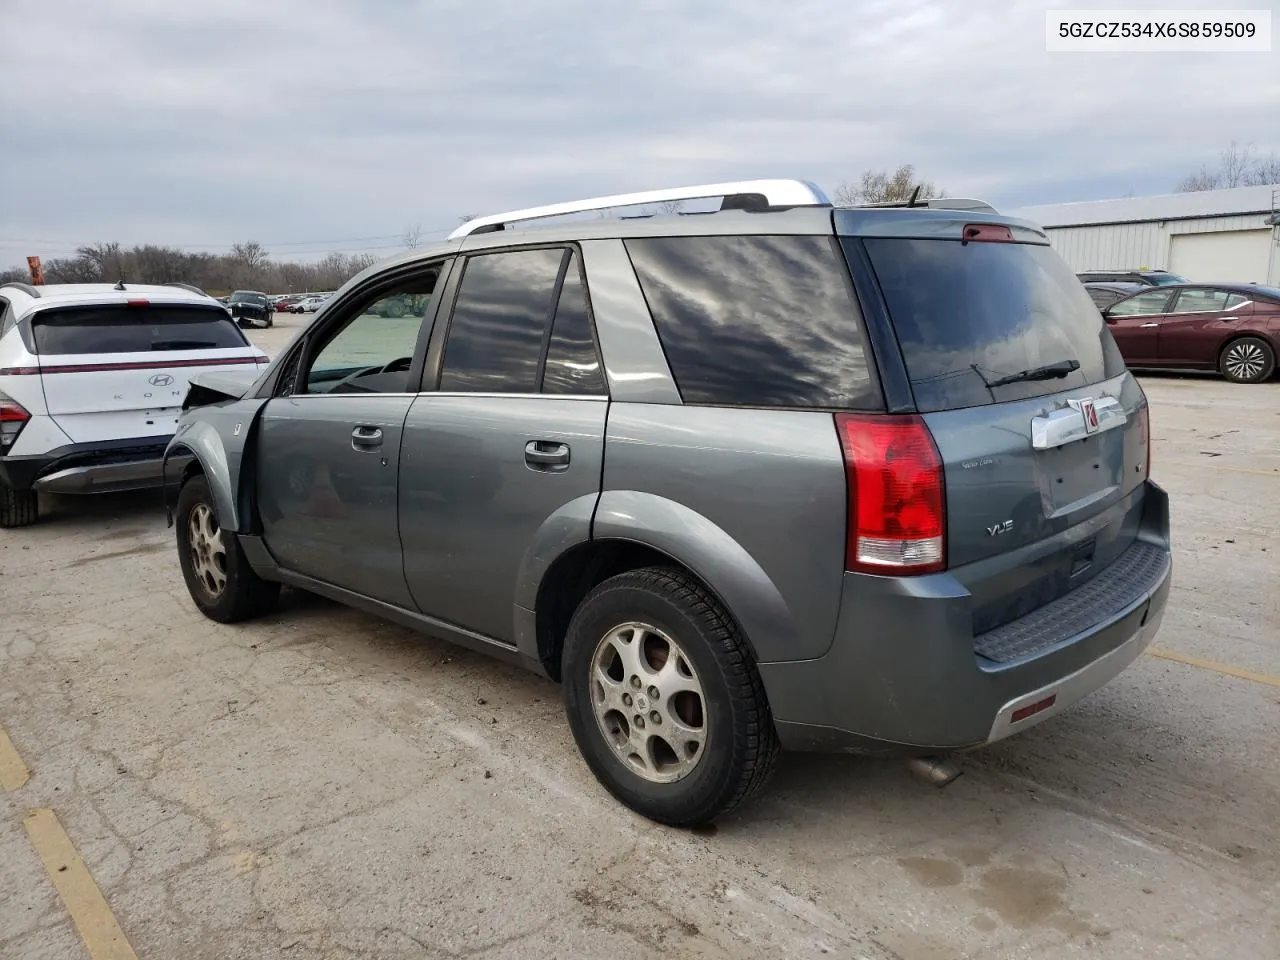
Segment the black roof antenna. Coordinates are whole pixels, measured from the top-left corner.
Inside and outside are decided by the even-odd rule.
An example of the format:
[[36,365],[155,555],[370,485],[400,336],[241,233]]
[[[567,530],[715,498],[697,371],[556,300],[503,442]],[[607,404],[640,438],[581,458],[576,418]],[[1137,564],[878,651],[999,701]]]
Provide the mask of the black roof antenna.
[[118,281],[114,288],[114,289],[118,291],[122,291],[126,290],[123,278],[118,280]]
[[921,191],[921,185],[917,185],[914,190],[907,204],[908,209],[917,205],[917,200]]

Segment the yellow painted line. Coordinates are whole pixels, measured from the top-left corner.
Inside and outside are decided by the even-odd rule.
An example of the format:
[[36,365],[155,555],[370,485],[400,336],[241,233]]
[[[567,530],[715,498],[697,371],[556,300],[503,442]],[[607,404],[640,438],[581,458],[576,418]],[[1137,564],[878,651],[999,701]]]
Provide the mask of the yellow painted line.
[[1280,689],[1280,676],[1276,676],[1259,673],[1217,662],[1194,657],[1155,647],[1149,647],[1146,653],[1154,657],[1219,673],[1224,675],[1256,682]]
[[1187,461],[1166,461],[1169,466],[1181,466],[1207,468],[1280,479],[1280,470],[1268,470],[1240,467],[1223,464],[1217,464],[1210,461],[1205,462]]
[[29,771],[4,729],[0,726],[0,787],[7,791],[13,791],[22,787],[29,779]]
[[53,811],[49,809],[37,809],[29,811],[24,824],[32,845],[40,857],[76,928],[92,960],[137,960],[137,956],[119,926],[100,890]]

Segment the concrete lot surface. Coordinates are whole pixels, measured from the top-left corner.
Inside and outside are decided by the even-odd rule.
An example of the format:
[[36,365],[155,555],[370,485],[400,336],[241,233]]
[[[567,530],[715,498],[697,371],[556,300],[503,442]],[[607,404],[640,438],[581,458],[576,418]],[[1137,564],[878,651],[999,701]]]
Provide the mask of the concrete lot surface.
[[[705,832],[676,832],[635,817],[607,796],[577,757],[554,684],[320,599],[288,591],[277,614],[234,628],[204,620],[188,598],[157,495],[50,500],[37,527],[0,533],[0,723],[31,776],[7,775],[0,735],[0,958],[68,960],[88,955],[66,907],[77,903],[87,942],[110,942],[109,910],[125,940],[94,956],[156,958],[313,958],[832,957],[922,960],[969,957],[1275,958],[1280,955],[1280,462],[1280,382],[1246,388],[1203,377],[1144,377],[1153,406],[1154,475],[1171,492],[1176,553],[1175,586],[1156,650],[1076,708],[1021,736],[959,761],[966,774],[942,791],[912,778],[900,763],[832,757],[787,756],[764,798]],[[73,894],[66,906],[50,878],[81,873],[49,853],[27,811],[52,809],[103,897],[99,907]],[[282,328],[252,335],[274,352],[302,319],[285,317]]]

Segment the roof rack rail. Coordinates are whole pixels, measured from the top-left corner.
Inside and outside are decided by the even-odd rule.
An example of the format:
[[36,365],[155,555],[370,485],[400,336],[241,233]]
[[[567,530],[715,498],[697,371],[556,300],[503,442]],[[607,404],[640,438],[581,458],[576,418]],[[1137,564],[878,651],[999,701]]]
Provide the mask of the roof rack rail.
[[921,208],[963,210],[994,213],[998,212],[992,205],[982,200],[966,198],[928,198],[924,200],[913,200],[888,201],[873,203],[851,205],[856,208]]
[[735,209],[759,212],[805,206],[831,206],[830,200],[818,186],[810,182],[792,179],[764,179],[720,183],[663,189],[600,197],[511,211],[474,218],[461,225],[449,235],[449,239],[458,239],[474,234],[504,230],[505,224],[633,205],[722,197],[721,210]]
[[42,294],[38,287],[28,283],[17,281],[10,281],[0,284],[0,287],[14,287],[34,298],[40,298]]
[[161,285],[180,288],[199,295],[208,296],[201,288],[194,285],[182,282],[166,282]]

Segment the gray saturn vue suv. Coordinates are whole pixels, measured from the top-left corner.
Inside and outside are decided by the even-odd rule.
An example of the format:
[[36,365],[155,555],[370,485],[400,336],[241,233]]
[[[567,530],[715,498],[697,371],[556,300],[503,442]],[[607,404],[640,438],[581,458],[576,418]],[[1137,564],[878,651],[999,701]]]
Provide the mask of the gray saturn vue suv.
[[[943,200],[910,206],[834,208],[813,184],[779,179],[656,191],[478,217],[445,242],[373,267],[348,282],[261,374],[195,376],[169,453],[185,455],[174,515],[180,564],[195,604],[224,623],[267,611],[284,584],[330,597],[560,680],[569,724],[589,768],[619,800],[652,819],[675,825],[702,823],[742,802],[765,781],[779,749],[934,755],[990,743],[1049,718],[1116,676],[1144,650],[1162,620],[1171,574],[1167,495],[1149,480],[1148,404],[1087,293],[1036,225],[1002,216],[980,201]],[[723,197],[712,213],[526,223],[585,210]]]

